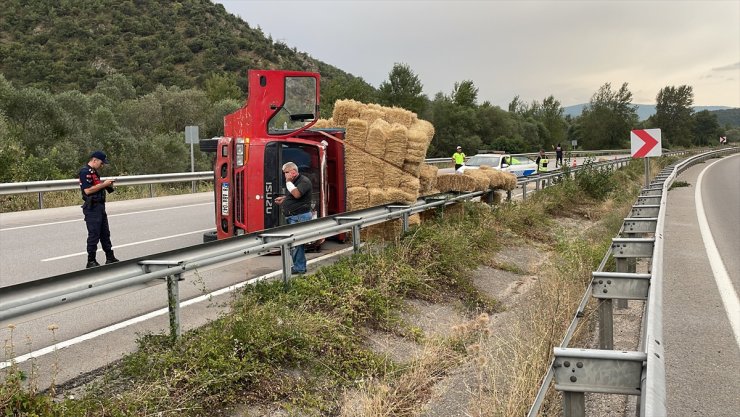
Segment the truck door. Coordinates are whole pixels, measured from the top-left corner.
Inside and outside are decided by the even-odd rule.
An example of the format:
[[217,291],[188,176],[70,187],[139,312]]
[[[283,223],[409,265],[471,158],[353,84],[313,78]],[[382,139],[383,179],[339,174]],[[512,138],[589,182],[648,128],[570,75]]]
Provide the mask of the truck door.
[[265,186],[264,211],[264,225],[265,229],[285,224],[285,219],[280,206],[274,204],[274,199],[278,196],[287,194],[282,167],[286,162],[293,162],[298,166],[299,174],[308,177],[312,184],[312,211],[316,217],[322,217],[326,215],[326,206],[325,179],[326,175],[325,150],[322,146],[310,143],[304,143],[280,141],[273,141],[265,145],[264,164],[264,182]]

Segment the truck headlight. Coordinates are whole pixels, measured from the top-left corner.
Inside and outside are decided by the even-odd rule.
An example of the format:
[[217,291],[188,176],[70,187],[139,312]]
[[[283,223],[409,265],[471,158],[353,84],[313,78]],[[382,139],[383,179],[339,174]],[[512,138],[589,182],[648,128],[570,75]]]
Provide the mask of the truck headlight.
[[245,142],[243,138],[237,138],[236,141],[236,153],[235,158],[236,166],[239,167],[243,166],[245,161]]

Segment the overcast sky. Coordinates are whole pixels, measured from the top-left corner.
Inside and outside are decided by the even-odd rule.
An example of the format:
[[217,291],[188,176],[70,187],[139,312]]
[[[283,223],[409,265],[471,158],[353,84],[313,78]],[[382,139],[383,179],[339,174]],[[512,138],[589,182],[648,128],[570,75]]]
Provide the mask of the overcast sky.
[[456,82],[471,80],[479,90],[479,104],[486,100],[505,109],[516,94],[526,103],[553,95],[564,106],[588,102],[602,84],[609,82],[615,92],[625,81],[633,95],[633,104],[654,104],[658,91],[665,86],[689,85],[693,87],[695,105],[718,105],[740,107],[740,0],[660,1],[597,0],[587,1],[544,0],[520,1],[490,0],[340,0],[326,1],[298,0],[214,0],[229,11],[278,41],[359,77],[376,87],[386,80],[395,62],[407,64],[418,75],[430,99],[438,92],[451,93]]

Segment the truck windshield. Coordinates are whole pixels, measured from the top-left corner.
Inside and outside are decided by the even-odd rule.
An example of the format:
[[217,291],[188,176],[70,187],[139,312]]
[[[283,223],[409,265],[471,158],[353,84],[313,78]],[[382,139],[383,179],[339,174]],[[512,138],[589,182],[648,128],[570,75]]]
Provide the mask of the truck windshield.
[[268,124],[268,134],[286,134],[292,131],[296,130],[313,121],[317,118],[316,109],[316,79],[312,77],[285,77],[285,100],[283,104],[270,120]]

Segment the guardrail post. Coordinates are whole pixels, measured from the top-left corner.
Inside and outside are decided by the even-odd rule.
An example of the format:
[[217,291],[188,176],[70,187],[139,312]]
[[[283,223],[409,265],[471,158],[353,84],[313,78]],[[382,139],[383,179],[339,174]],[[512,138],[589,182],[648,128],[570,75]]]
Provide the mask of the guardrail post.
[[[351,232],[352,236],[353,248],[353,253],[357,254],[360,250],[361,246],[360,225],[358,224],[352,226],[352,230]],[[362,217],[353,217],[341,216],[335,218],[339,225],[360,220],[362,220]]]
[[[287,289],[291,275],[292,262],[291,251],[292,243],[281,243],[280,245],[282,269],[283,281],[285,288]],[[258,236],[266,244],[287,239],[293,236],[293,234],[279,233],[265,233]]]
[[[402,233],[406,233],[409,228],[409,212],[407,211],[402,214]],[[391,213],[403,210],[407,210],[411,207],[407,205],[390,205],[386,207]]]
[[[166,276],[166,280],[168,299],[169,320],[170,328],[170,336],[173,341],[178,339],[181,334],[180,317],[179,282],[183,280],[182,273],[177,273]],[[153,272],[158,269],[164,269],[176,266],[181,265],[183,261],[148,260],[138,262],[143,268],[146,273]]]
[[149,183],[150,194],[150,198],[153,198],[155,194],[154,193],[154,185],[152,182],[150,185]]
[[585,393],[577,392],[563,392],[563,400],[562,404],[563,408],[563,415],[566,417],[585,417]]
[[512,201],[512,190],[507,190],[507,201]]
[[170,333],[171,339],[176,340],[181,335],[180,318],[179,282],[181,279],[181,274],[176,274],[167,276],[168,300]]
[[612,299],[602,299],[599,308],[599,348],[605,350],[609,350],[613,349],[613,303]]
[[39,192],[38,195],[38,205],[39,209],[42,209],[43,207],[43,192]]
[[527,190],[527,186],[528,182],[524,182],[523,184],[522,182],[522,200],[526,200]]

